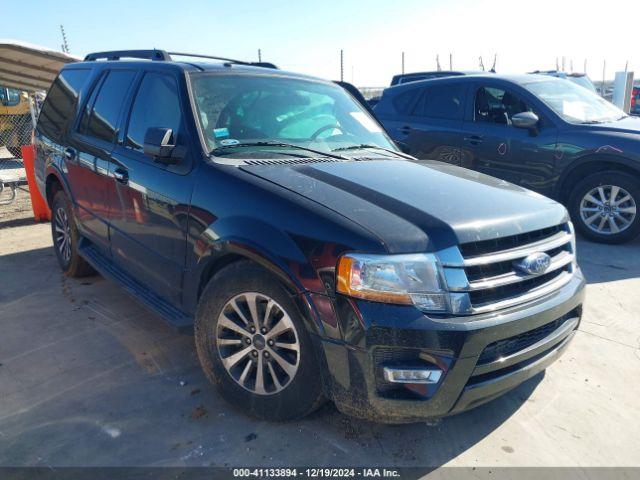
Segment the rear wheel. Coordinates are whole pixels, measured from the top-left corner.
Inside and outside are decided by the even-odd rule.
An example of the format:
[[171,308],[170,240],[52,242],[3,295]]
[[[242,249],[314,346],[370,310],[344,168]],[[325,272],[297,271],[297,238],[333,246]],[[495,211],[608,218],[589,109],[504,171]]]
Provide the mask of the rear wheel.
[[319,371],[310,337],[293,301],[288,293],[267,271],[248,262],[238,262],[227,267],[214,276],[203,293],[196,316],[195,337],[198,355],[205,373],[226,400],[250,414],[268,420],[284,421],[303,417],[322,404],[322,393]]
[[640,201],[640,183],[632,176],[621,172],[610,171],[590,175],[576,185],[570,194],[569,207],[572,218],[577,230],[586,238],[603,243],[621,243],[634,239],[640,232],[640,217],[637,212],[637,208]]
[[94,274],[95,270],[79,255],[78,250],[79,236],[71,205],[66,195],[63,191],[58,191],[55,195],[52,204],[52,215],[51,224],[53,244],[57,259],[60,266],[65,274],[71,277],[81,277]]

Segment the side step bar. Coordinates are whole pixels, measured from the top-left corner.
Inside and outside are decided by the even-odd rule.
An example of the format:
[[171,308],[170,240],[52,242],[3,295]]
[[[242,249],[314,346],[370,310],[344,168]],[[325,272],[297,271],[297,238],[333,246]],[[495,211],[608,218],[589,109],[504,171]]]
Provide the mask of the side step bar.
[[111,260],[107,258],[88,241],[84,239],[80,242],[79,251],[80,255],[94,268],[105,277],[115,282],[129,294],[152,311],[160,315],[172,326],[182,333],[190,332],[194,321],[193,317],[172,305],[151,291],[124,271]]

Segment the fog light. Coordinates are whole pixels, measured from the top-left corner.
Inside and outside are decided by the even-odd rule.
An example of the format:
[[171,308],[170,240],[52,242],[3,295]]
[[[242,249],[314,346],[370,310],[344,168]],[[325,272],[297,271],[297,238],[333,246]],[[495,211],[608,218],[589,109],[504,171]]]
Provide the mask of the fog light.
[[442,370],[438,369],[402,369],[398,368],[384,367],[383,371],[384,377],[388,382],[395,383],[431,384],[438,383],[442,374]]

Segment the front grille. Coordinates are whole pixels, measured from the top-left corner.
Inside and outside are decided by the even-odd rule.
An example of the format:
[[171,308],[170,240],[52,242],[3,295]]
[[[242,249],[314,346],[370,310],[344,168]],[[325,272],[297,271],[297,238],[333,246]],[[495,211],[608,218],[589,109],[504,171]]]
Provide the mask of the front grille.
[[[443,261],[446,282],[451,293],[453,302],[458,310],[453,313],[466,314],[484,313],[532,300],[550,293],[568,281],[573,273],[573,234],[567,223],[555,226],[497,239],[479,241],[462,244],[459,248],[460,259]],[[545,253],[551,257],[551,264],[543,274],[533,274],[523,271],[515,265],[533,253]]]
[[525,233],[488,240],[465,243],[460,246],[461,254],[466,257],[481,255],[514,248],[541,240],[552,236],[560,231],[564,227],[561,225],[550,227]]
[[478,360],[478,365],[488,364],[518,352],[524,350],[539,341],[548,336],[562,326],[567,320],[576,316],[576,312],[573,311],[553,321],[542,326],[515,336],[500,340],[489,344],[483,351]]
[[544,285],[557,277],[561,272],[555,271],[519,282],[502,286],[475,291],[470,292],[469,294],[472,305],[476,306],[481,306],[500,301],[525,293]]

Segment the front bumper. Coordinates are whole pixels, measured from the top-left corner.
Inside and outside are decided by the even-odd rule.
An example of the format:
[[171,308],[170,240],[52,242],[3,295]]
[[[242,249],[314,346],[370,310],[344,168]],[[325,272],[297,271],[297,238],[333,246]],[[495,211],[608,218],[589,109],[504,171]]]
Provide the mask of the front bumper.
[[[579,268],[569,283],[552,294],[532,302],[492,314],[460,318],[430,318],[411,306],[399,306],[337,298],[335,302],[336,317],[342,333],[340,340],[317,339],[326,360],[325,389],[341,411],[351,415],[376,421],[397,422],[417,421],[454,414],[473,408],[502,394],[542,371],[562,354],[573,337],[581,319],[585,282]],[[440,381],[433,385],[387,383],[382,372],[385,365],[408,369],[417,365],[432,368],[436,366],[444,371]]]

